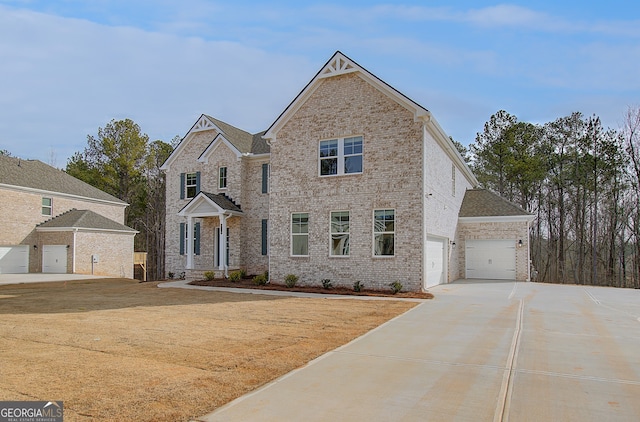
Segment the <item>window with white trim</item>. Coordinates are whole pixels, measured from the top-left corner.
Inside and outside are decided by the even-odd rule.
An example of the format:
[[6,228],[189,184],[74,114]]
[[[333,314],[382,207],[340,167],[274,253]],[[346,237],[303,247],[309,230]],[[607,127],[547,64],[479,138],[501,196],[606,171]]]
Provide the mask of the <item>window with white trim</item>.
[[379,210],[374,210],[373,226],[373,234],[374,256],[395,256],[395,210],[391,209],[381,209]]
[[220,167],[219,170],[219,188],[222,189],[226,189],[227,187],[227,167]]
[[42,197],[42,215],[45,216],[51,216],[52,214],[52,198],[44,197]]
[[187,173],[185,176],[185,186],[186,198],[194,198],[198,192],[197,191],[197,180],[198,176],[196,172],[192,173]]
[[349,174],[357,174],[362,173],[363,165],[363,136],[357,136],[355,137],[342,138],[320,141],[319,150],[319,172],[320,176],[342,175]]
[[330,255],[333,256],[349,256],[350,250],[350,211],[334,211],[336,212],[331,212]]
[[291,256],[308,256],[308,240],[309,236],[308,234],[309,214],[307,213],[292,213],[291,222]]

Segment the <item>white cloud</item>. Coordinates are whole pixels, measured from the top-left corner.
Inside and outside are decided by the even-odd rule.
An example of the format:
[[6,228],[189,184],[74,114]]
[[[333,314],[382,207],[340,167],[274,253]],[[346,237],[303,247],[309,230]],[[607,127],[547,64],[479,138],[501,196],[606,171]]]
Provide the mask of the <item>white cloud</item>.
[[86,135],[95,133],[113,118],[132,118],[154,139],[170,140],[176,134],[182,135],[201,113],[209,113],[247,130],[254,131],[265,129],[302,87],[313,70],[305,59],[274,54],[230,42],[214,41],[147,32],[129,27],[108,27],[81,20],[64,18],[26,11],[14,10],[0,6],[0,59],[4,64],[0,69],[0,110],[0,149],[6,149],[16,155],[47,160],[52,149],[56,152],[60,166],[73,152],[82,150],[86,144]]

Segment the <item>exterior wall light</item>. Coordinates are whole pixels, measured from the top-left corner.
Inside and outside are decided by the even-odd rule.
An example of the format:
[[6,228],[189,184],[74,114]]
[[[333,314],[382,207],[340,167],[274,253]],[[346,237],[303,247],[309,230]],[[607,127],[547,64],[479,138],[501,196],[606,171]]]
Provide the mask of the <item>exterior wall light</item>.
[[518,242],[518,247],[522,247],[523,246],[523,242],[521,238]]

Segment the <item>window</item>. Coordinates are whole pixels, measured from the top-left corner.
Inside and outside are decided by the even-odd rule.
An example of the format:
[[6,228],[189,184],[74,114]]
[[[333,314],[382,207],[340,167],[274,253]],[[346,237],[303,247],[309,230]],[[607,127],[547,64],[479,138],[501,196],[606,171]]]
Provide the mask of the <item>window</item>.
[[195,197],[199,193],[200,189],[200,172],[194,172],[192,173],[181,173],[180,176],[181,180],[180,187],[180,199],[190,199]]
[[452,183],[452,196],[454,196],[455,198],[456,190],[456,169],[455,164],[452,163],[452,171],[451,175]]
[[227,187],[227,167],[220,167],[219,170],[219,188],[222,189],[226,189]]
[[291,254],[294,256],[308,256],[308,229],[309,217],[308,213],[292,213],[291,242]]
[[44,197],[42,199],[42,215],[47,216],[51,216],[52,214],[52,198],[48,198]]
[[[187,223],[180,223],[180,255],[186,254],[186,249],[185,245],[187,245]],[[193,246],[193,251],[195,255],[200,255],[200,223],[194,223]]]
[[362,136],[352,137],[321,141],[319,149],[320,171],[321,176],[353,174],[362,173],[363,163],[363,140]]
[[374,226],[373,230],[374,242],[374,256],[394,256],[395,232],[395,210],[391,209],[385,209],[381,210],[374,210]]
[[349,256],[349,237],[350,211],[338,211],[336,212],[331,212],[331,235],[330,256]]

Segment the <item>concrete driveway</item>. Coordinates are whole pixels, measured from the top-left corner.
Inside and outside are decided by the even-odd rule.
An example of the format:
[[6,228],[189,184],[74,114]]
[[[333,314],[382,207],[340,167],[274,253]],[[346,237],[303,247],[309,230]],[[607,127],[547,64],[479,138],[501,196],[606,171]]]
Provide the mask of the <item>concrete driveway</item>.
[[354,341],[200,419],[204,421],[492,421],[640,421],[640,290],[508,282],[474,281],[444,285],[431,289],[436,297]]
[[0,285],[16,284],[49,282],[73,280],[79,280],[103,278],[108,278],[110,277],[76,274],[59,274],[37,273],[29,273],[27,274],[0,274]]

